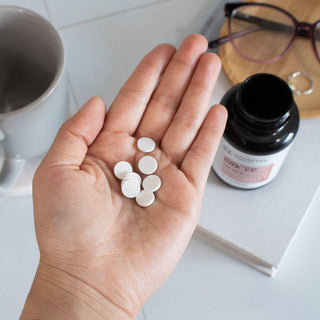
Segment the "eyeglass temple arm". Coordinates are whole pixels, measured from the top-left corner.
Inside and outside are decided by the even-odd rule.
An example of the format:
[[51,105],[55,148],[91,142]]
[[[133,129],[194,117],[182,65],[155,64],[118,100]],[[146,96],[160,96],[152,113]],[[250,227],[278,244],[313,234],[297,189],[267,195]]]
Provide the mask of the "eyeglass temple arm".
[[[230,41],[230,39],[229,35],[228,35],[216,39],[209,42],[208,45],[209,48],[215,48],[221,45]],[[260,27],[251,27],[253,28],[249,28],[233,33],[232,34],[232,38],[238,38],[248,34],[256,31],[260,29]]]
[[[233,16],[237,18],[240,20],[248,21],[256,24],[267,29],[279,32],[284,32],[293,33],[293,27],[284,24],[269,20],[260,18],[255,16],[252,16],[245,14],[237,12],[235,16]],[[310,30],[313,26],[314,25],[307,23],[303,22],[299,23],[299,21],[296,25],[296,35],[301,37],[310,38]],[[316,40],[320,39],[320,33],[315,33],[314,37],[315,37]],[[318,23],[316,21],[315,25]],[[307,28],[304,27],[307,26]]]
[[240,20],[247,21],[253,23],[262,27],[265,29],[283,32],[287,32],[292,33],[292,27],[285,24],[265,19],[250,15],[238,12],[233,16],[236,18]]
[[[233,33],[232,34],[232,38],[237,38],[258,30],[264,29],[273,30],[279,32],[287,32],[292,33],[292,27],[280,23],[257,17],[238,12],[233,16],[236,18],[240,20],[251,22],[257,25],[256,27],[247,28],[237,32]],[[216,39],[209,42],[209,48],[215,48],[231,40],[230,35],[222,37]]]

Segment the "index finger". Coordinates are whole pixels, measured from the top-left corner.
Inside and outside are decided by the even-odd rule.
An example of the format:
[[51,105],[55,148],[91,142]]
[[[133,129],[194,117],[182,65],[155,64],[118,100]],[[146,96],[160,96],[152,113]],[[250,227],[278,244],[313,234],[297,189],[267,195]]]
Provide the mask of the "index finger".
[[221,105],[216,105],[210,108],[197,136],[185,156],[181,165],[181,169],[193,185],[201,192],[202,192],[205,186],[207,178],[223,133],[226,123],[228,114],[226,108]]
[[114,130],[127,133],[131,135],[136,131],[146,107],[155,88],[161,76],[176,50],[171,44],[163,44],[156,47],[143,58],[130,77],[121,89],[111,106],[110,106],[104,127],[105,130]]

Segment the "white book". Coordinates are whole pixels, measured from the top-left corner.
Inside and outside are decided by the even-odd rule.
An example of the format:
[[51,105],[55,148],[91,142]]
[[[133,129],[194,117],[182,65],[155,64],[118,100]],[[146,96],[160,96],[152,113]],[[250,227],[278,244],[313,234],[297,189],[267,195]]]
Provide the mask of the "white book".
[[[196,234],[218,247],[233,255],[239,259],[270,276],[274,275],[284,255],[291,243],[320,187],[320,117],[312,119],[301,119],[299,131],[279,173],[273,181],[260,189],[250,190],[242,190],[231,187],[219,180],[211,169],[204,195],[200,219],[197,227]],[[231,86],[223,72],[220,76],[211,101],[212,104],[219,103],[221,98]],[[218,36],[221,25],[221,19],[211,19],[209,23],[206,23],[201,33],[209,39],[213,39]],[[216,10],[221,12],[216,17],[222,17],[223,7]]]

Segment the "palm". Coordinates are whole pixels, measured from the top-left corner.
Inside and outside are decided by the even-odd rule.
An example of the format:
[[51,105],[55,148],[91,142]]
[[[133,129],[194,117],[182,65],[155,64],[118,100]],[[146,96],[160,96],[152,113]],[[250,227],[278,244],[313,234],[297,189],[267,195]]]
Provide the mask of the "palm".
[[[140,299],[136,304],[142,304],[165,279],[179,260],[194,230],[200,209],[201,196],[225,120],[225,112],[220,108],[211,109],[201,125],[218,72],[217,61],[213,55],[206,54],[199,58],[205,49],[204,40],[198,36],[190,36],[174,55],[172,47],[160,46],[146,56],[118,95],[104,119],[104,107],[99,99],[90,100],[87,106],[76,115],[72,125],[65,125],[41,166],[35,178],[35,212],[37,236],[42,257],[51,256],[51,262],[56,259],[63,263],[82,266],[98,275],[96,280],[101,291],[109,290],[110,278],[119,290],[125,290]],[[157,173],[162,181],[162,186],[156,193],[156,200],[151,206],[143,208],[138,206],[133,199],[127,199],[120,192],[120,181],[113,175],[113,167],[119,160],[127,160],[135,166],[144,153],[137,150],[136,139],[142,136],[149,136],[157,142],[157,149],[151,153],[158,161]],[[69,148],[64,141],[69,139],[78,153],[71,156]],[[46,193],[52,194],[51,201],[44,201]],[[161,75],[160,85],[153,91]],[[70,164],[65,165],[67,157]],[[129,282],[133,288],[126,287]]]
[[177,211],[180,216],[184,216],[195,211],[198,205],[198,192],[185,175],[166,153],[159,146],[151,153],[156,159],[158,163],[156,174],[160,176],[162,181],[163,187],[155,193],[157,201],[153,205],[143,208],[137,205],[134,199],[125,198],[121,193],[120,186],[120,181],[113,175],[113,167],[115,163],[121,160],[128,160],[133,166],[135,171],[141,174],[137,168],[137,164],[140,158],[146,154],[137,149],[136,145],[137,139],[124,133],[110,132],[103,133],[90,148],[88,154],[90,160],[99,159],[96,163],[102,162],[106,164],[106,168],[101,168],[101,179],[106,179],[106,186],[101,186],[101,196],[110,198],[106,201],[112,204],[112,212],[117,217],[119,212],[124,211],[125,215],[129,215],[133,212],[142,218],[152,221],[153,218],[161,217],[165,220],[170,217],[164,217],[170,210]]
[[[84,161],[85,165],[96,167],[95,171],[97,175],[94,179],[94,183],[85,187],[91,189],[89,193],[96,193],[95,204],[100,203],[100,208],[95,211],[92,221],[92,233],[85,232],[83,239],[83,247],[79,248],[79,242],[74,250],[80,250],[87,249],[90,255],[94,254],[94,248],[98,247],[99,254],[103,257],[117,253],[129,259],[133,265],[140,265],[132,272],[146,275],[150,270],[154,273],[156,268],[163,268],[159,260],[166,261],[167,265],[171,264],[173,268],[182,254],[186,242],[182,242],[184,247],[177,248],[172,244],[181,243],[180,237],[190,237],[194,229],[194,223],[190,223],[190,218],[195,222],[200,206],[200,191],[193,186],[185,175],[159,147],[151,154],[157,159],[158,165],[157,174],[161,177],[162,186],[156,193],[156,201],[150,206],[143,208],[137,205],[134,199],[125,198],[122,194],[120,188],[120,181],[113,175],[113,166],[117,161],[125,159],[132,163],[135,168],[138,161],[144,154],[136,149],[136,138],[123,133],[104,132],[100,135],[88,151],[88,156]],[[87,206],[88,212],[92,207],[92,203],[87,203],[88,195],[82,195],[85,203],[81,203],[83,208]],[[132,279],[139,278],[138,274],[131,275]],[[74,182],[81,188],[85,188],[80,183]],[[103,244],[104,250],[100,251],[101,244]],[[183,236],[179,231],[183,228]],[[169,257],[175,256],[174,261]],[[114,261],[110,267],[114,268]],[[104,270],[109,274],[111,270]],[[118,267],[115,271],[123,269]],[[105,166],[100,165],[105,162]]]

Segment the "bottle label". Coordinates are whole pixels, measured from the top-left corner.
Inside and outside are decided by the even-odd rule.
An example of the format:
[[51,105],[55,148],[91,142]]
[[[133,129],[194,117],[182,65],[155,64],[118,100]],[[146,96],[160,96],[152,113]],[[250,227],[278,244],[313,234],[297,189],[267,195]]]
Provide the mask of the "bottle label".
[[259,156],[245,153],[235,148],[224,138],[222,138],[221,142],[216,155],[213,165],[213,169],[220,178],[227,183],[233,186],[246,189],[250,189],[260,187],[268,183],[277,175],[284,160],[289,150],[290,146],[284,149],[279,152],[268,155]]

